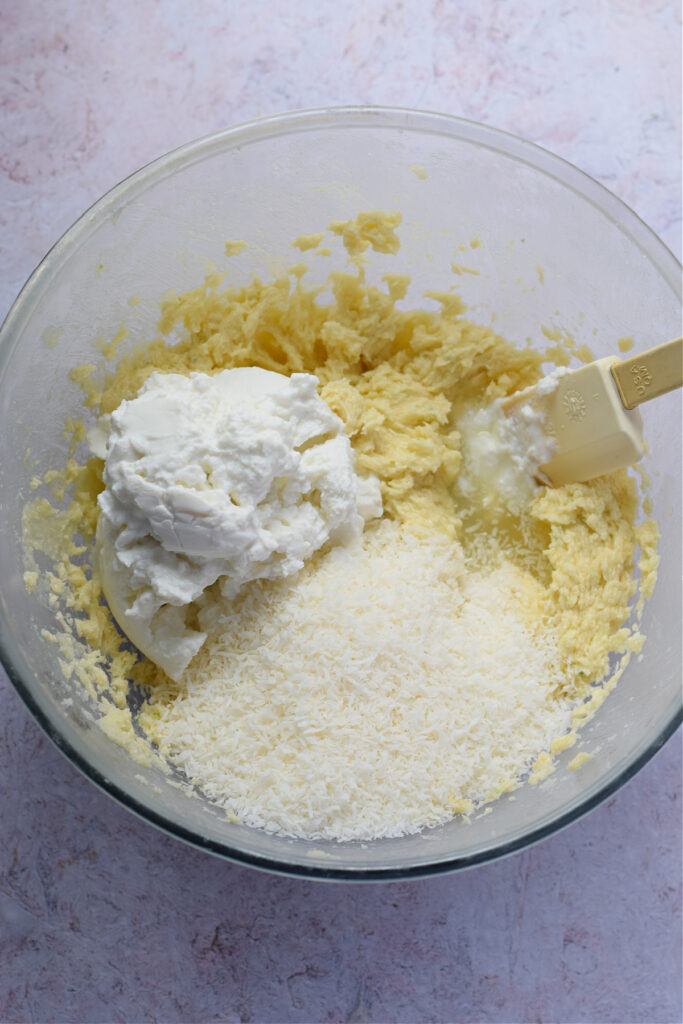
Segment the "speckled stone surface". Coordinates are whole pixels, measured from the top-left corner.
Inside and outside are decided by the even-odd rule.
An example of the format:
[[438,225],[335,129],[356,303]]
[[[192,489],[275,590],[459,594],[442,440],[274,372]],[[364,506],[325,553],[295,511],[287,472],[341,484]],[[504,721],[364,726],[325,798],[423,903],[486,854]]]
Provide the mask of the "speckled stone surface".
[[[45,739],[0,671],[0,1021],[509,1022],[681,1022],[681,743],[679,734],[619,793],[570,829],[515,857],[454,876],[409,883],[336,886],[280,878],[228,865],[170,839],[134,818],[80,776]],[[253,117],[299,107],[347,103],[406,105],[458,114],[521,134],[581,166],[626,200],[680,257],[680,14],[674,0],[504,0],[348,0],[344,5],[318,0],[250,0],[246,3],[172,0],[5,0],[0,6],[0,316],[42,255],[79,214],[105,190],[152,158],[199,135]]]

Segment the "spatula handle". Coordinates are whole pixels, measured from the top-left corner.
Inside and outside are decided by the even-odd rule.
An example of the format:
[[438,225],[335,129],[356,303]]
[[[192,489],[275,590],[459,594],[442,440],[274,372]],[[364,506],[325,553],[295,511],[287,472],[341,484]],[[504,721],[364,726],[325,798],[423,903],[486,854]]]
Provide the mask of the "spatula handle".
[[630,358],[614,363],[610,368],[625,409],[632,409],[644,402],[673,390],[683,385],[683,337],[678,337]]

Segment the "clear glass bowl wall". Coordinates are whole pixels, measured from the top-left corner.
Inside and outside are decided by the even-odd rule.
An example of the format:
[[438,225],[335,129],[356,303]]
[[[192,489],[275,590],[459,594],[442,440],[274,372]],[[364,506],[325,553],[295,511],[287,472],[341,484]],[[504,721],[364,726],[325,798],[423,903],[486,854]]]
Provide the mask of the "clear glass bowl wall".
[[[541,327],[559,323],[600,356],[615,353],[617,338],[631,334],[645,348],[680,332],[680,265],[653,233],[616,198],[570,165],[512,136],[457,119],[408,111],[354,108],[297,113],[242,126],[193,143],[149,165],[107,194],[66,233],[31,277],[3,326],[0,344],[0,641],[3,661],[22,698],[51,737],[80,769],[126,806],[167,831],[224,856],[274,870],[320,877],[365,879],[403,877],[469,866],[515,850],[574,820],[625,781],[666,740],[680,720],[681,528],[680,396],[671,395],[642,409],[650,450],[644,463],[652,479],[652,500],[662,531],[660,580],[643,618],[647,640],[642,659],[633,659],[619,685],[548,782],[497,801],[489,814],[466,825],[457,821],[419,835],[370,843],[305,842],[271,835],[235,824],[204,799],[184,793],[157,769],[136,763],[94,725],[93,709],[80,689],[61,678],[53,644],[43,640],[40,629],[54,627],[54,613],[24,589],[20,518],[32,475],[64,463],[63,423],[68,415],[82,415],[82,394],[68,377],[75,363],[95,361],[94,338],[110,338],[123,325],[130,333],[119,351],[154,334],[161,294],[199,284],[212,264],[229,270],[229,280],[241,284],[256,274],[266,279],[301,258],[291,240],[368,209],[397,209],[403,214],[399,255],[373,257],[369,277],[396,270],[413,277],[406,305],[425,305],[424,290],[452,287],[454,247],[478,236],[481,247],[461,258],[481,271],[458,279],[471,319],[488,324],[521,346],[530,337],[545,345]],[[310,259],[312,279],[343,263],[341,251],[330,260]],[[579,771],[568,771],[567,763],[580,749],[597,755]],[[250,246],[237,257],[226,258],[225,241],[243,238]]]

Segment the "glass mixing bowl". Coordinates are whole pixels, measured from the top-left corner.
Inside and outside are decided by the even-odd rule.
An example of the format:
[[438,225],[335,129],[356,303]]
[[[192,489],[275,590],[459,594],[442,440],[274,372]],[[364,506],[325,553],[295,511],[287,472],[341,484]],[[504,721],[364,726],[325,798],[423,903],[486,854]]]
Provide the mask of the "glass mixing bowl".
[[[457,278],[471,319],[490,324],[511,341],[548,343],[540,328],[562,325],[599,357],[616,352],[617,338],[630,334],[642,349],[674,336],[680,329],[680,266],[663,244],[623,203],[578,170],[541,149],[505,133],[452,117],[397,109],[347,108],[293,113],[230,129],[189,144],[145,167],[100,199],[55,245],[28,281],[2,327],[0,347],[0,580],[0,642],[2,659],[18,692],[46,732],[73,763],[123,805],[169,833],[226,858],[275,871],[320,878],[385,879],[424,875],[474,865],[519,849],[574,821],[631,777],[669,737],[680,720],[681,518],[680,395],[671,395],[643,407],[649,451],[644,463],[650,476],[654,512],[660,524],[662,562],[655,594],[645,607],[643,627],[648,639],[641,659],[633,658],[618,686],[547,781],[498,800],[489,813],[466,824],[456,821],[418,835],[367,843],[308,842],[270,835],[232,822],[208,801],[184,791],[157,768],[136,763],[98,728],[86,693],[64,680],[53,647],[40,632],[54,625],[55,612],[25,590],[20,520],[33,475],[64,463],[66,443],[60,435],[67,415],[82,415],[82,394],[68,375],[75,363],[97,361],[96,337],[110,339],[122,325],[129,331],[118,352],[154,333],[162,293],[199,284],[211,266],[229,270],[229,279],[241,284],[255,274],[266,277],[301,258],[291,240],[368,209],[398,209],[403,215],[399,256],[375,258],[368,273],[407,272],[413,283],[405,304],[430,305],[423,291],[452,287],[453,249],[477,236],[482,245],[460,259],[480,272]],[[596,755],[578,771],[568,770],[568,761],[581,749]],[[238,256],[226,257],[226,239],[245,239],[250,246]],[[311,258],[321,278],[335,261]]]

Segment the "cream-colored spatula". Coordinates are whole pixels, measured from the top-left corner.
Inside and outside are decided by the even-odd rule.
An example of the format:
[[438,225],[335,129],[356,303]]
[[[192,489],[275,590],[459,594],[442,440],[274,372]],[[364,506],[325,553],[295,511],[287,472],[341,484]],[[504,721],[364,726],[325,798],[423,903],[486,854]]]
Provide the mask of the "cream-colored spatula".
[[548,437],[554,450],[551,458],[540,467],[539,477],[556,486],[573,482],[582,482],[637,461],[644,453],[641,418],[636,406],[681,386],[683,382],[683,338],[680,337],[622,361],[614,357],[602,358],[556,378],[550,387],[543,381],[504,400],[501,404],[503,411],[513,419],[531,408],[542,420],[544,432]]

